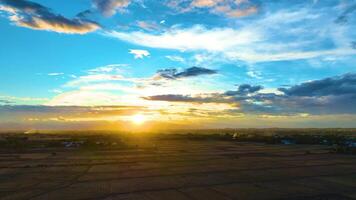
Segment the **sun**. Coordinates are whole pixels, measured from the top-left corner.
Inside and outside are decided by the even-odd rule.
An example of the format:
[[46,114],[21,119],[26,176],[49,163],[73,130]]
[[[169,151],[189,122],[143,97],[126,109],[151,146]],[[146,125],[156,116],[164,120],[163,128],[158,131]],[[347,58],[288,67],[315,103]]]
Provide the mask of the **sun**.
[[146,117],[144,115],[140,114],[135,114],[137,115],[133,115],[130,120],[135,124],[137,125],[141,125],[141,124],[145,123],[146,119]]

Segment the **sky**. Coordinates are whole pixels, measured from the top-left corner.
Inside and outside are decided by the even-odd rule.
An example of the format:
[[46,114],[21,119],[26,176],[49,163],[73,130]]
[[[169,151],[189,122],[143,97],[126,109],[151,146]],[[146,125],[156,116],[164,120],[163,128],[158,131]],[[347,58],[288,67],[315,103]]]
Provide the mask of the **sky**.
[[276,127],[302,128],[315,127],[355,127],[356,115],[356,18],[356,0],[297,0],[293,1],[275,0],[78,0],[0,0],[0,130],[56,129],[119,129],[212,128],[253,128]]

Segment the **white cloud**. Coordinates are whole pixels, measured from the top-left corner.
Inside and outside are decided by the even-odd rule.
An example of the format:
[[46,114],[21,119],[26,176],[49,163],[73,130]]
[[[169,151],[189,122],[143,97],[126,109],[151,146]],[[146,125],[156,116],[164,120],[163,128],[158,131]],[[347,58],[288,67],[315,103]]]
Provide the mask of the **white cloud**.
[[49,73],[46,75],[51,76],[57,76],[64,75],[64,73],[60,73],[54,72],[56,73]]
[[129,53],[134,55],[134,58],[137,59],[144,59],[142,58],[146,57],[150,56],[150,54],[147,50],[131,49],[130,49]]
[[126,72],[127,67],[130,65],[126,64],[110,64],[108,65],[96,67],[86,71],[86,74],[80,76],[76,75],[71,75],[72,80],[63,85],[65,87],[73,87],[77,88],[89,86],[93,84],[99,84],[111,82],[116,82],[114,83],[123,82],[134,82],[137,80],[134,78],[130,78],[123,76]]
[[[273,13],[266,13],[265,16],[252,22],[239,24],[238,28],[207,28],[202,25],[198,25],[188,28],[183,28],[180,26],[174,26],[170,29],[157,33],[150,33],[137,31],[131,32],[110,31],[103,34],[135,44],[147,47],[156,48],[195,52],[194,58],[198,63],[207,60],[234,61],[238,60],[248,62],[259,62],[289,60],[347,56],[355,54],[356,51],[349,46],[353,38],[347,34],[350,27],[345,26],[335,30],[335,25],[334,20],[330,19],[326,14],[318,13],[306,8],[298,10],[283,10]],[[332,41],[336,45],[333,48],[324,46],[325,41]]]
[[270,53],[266,53],[252,52],[254,51],[248,52],[236,51],[226,52],[225,55],[227,59],[234,60],[239,60],[251,62],[261,62],[272,61],[293,60],[308,59],[327,56],[340,56],[351,55],[356,54],[356,50],[354,50],[350,48],[346,49],[338,49],[330,50],[308,51],[300,51],[290,52],[282,53],[284,52]]
[[255,71],[251,70],[246,73],[249,77],[258,79],[262,79],[261,74],[259,71]]
[[142,32],[122,32],[114,31],[106,32],[105,35],[116,38],[136,44],[149,47],[167,49],[190,50],[224,51],[228,49],[231,49],[239,45],[245,45],[253,43],[261,40],[262,36],[255,32],[248,30],[237,30],[230,28],[221,28],[207,29],[201,25],[197,25],[190,28],[184,29],[174,28],[168,31],[156,35],[148,33]]

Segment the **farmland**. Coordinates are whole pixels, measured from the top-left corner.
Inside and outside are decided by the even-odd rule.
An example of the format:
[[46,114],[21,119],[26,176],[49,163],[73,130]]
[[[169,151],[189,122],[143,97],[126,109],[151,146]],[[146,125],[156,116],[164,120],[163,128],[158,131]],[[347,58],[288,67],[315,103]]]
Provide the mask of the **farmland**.
[[194,132],[187,133],[155,134],[150,136],[146,134],[130,134],[94,133],[86,134],[82,133],[72,134],[68,133],[58,134],[4,134],[0,151],[0,199],[137,199],[355,199],[356,175],[356,156],[348,152],[337,152],[332,144],[288,144],[257,141],[243,139],[234,137],[233,132],[218,135],[214,132],[204,135]]

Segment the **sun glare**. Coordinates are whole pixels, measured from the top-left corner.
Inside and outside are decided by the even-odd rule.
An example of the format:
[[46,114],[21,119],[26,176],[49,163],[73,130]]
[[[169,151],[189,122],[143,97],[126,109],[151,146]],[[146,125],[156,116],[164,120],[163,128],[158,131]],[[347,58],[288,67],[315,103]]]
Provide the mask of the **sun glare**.
[[138,125],[142,125],[141,124],[145,123],[146,119],[146,117],[144,115],[140,114],[135,114],[137,115],[133,115],[131,118],[131,120],[134,124]]

